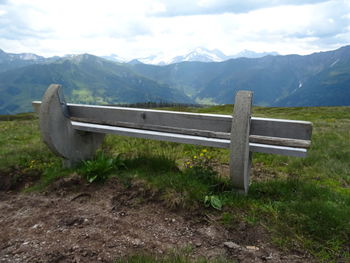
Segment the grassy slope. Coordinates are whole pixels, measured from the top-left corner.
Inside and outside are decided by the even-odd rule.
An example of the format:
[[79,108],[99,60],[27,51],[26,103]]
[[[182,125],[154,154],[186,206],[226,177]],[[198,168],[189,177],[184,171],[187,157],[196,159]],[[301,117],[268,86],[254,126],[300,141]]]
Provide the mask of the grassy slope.
[[[235,227],[239,221],[262,225],[269,230],[275,243],[283,248],[300,247],[308,250],[322,261],[350,260],[350,131],[350,107],[322,107],[320,108],[254,108],[254,116],[307,120],[312,121],[314,125],[312,144],[308,157],[304,159],[262,154],[254,154],[254,171],[249,196],[240,196],[231,191],[227,180],[217,175],[210,167],[227,167],[228,159],[227,150],[172,143],[152,141],[115,136],[108,136],[103,145],[102,150],[107,159],[121,154],[127,169],[123,168],[116,170],[105,169],[123,180],[127,183],[135,179],[144,181],[146,185],[160,191],[160,198],[171,207],[183,207],[187,209],[202,208],[205,196],[217,195],[223,204],[223,209],[219,213],[222,223],[228,227]],[[25,116],[21,115],[17,121],[0,121],[0,171],[15,171],[28,175],[42,173],[42,180],[35,188],[40,189],[58,176],[65,176],[73,171],[61,169],[59,159],[49,152],[40,141],[37,120],[30,120],[32,115]],[[232,105],[199,109],[185,109],[190,111],[231,114]],[[83,167],[74,171],[83,173],[87,169]],[[172,110],[183,110],[178,108]]]

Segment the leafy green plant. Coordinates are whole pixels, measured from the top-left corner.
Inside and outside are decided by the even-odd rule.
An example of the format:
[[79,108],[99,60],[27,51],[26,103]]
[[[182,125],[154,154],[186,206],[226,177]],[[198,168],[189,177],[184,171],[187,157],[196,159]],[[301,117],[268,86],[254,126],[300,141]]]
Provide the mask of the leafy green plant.
[[102,153],[98,153],[100,154],[97,154],[95,159],[91,160],[83,161],[83,165],[81,169],[81,171],[84,175],[89,183],[97,182],[101,182],[105,181],[112,172],[120,168],[125,168],[125,164],[120,154],[113,158],[109,158],[107,157]]
[[222,208],[222,202],[218,196],[214,195],[210,195],[208,196],[209,195],[205,196],[204,203],[206,207],[209,207],[210,206],[214,208],[214,209],[221,210]]

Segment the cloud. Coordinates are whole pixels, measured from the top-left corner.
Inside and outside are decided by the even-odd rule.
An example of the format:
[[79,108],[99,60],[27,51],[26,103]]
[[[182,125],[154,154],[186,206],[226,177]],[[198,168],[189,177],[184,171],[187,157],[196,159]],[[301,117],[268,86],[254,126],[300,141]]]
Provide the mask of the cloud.
[[345,1],[331,1],[326,3],[318,5],[316,9],[310,7],[306,15],[308,18],[305,22],[304,26],[302,26],[290,32],[286,32],[285,36],[291,41],[295,39],[303,40],[311,46],[316,47],[319,49],[324,50],[338,48],[339,46],[348,45],[350,41],[350,15],[349,17],[350,4]]
[[185,16],[196,15],[215,14],[232,13],[236,14],[245,13],[260,9],[273,7],[287,5],[298,5],[315,4],[330,1],[328,0],[262,0],[258,1],[254,0],[192,0],[179,0],[175,1],[171,0],[161,1],[164,5],[164,10],[159,11],[157,15],[162,16]]
[[228,54],[233,54],[245,49],[249,49],[260,52],[265,51],[276,51],[282,54],[291,53],[306,53],[339,47],[350,42],[350,2],[346,0],[329,1],[313,0],[261,0],[257,1],[249,0],[244,1],[232,0],[199,0],[195,1],[185,0],[101,0],[97,1],[75,0],[48,1],[44,0],[18,0],[8,1],[0,0],[0,23],[0,48],[14,53],[32,52],[47,56],[71,53],[90,53],[100,55],[115,53],[126,58],[145,57],[153,53],[162,52],[168,56],[177,55],[199,46],[213,49],[217,48]]
[[45,27],[45,23],[42,22],[35,25],[31,18],[41,14],[34,8],[29,8],[25,5],[16,5],[9,2],[4,1],[5,3],[4,7],[0,11],[0,34],[1,38],[13,40],[21,40],[29,38],[44,38],[49,32],[48,28]]

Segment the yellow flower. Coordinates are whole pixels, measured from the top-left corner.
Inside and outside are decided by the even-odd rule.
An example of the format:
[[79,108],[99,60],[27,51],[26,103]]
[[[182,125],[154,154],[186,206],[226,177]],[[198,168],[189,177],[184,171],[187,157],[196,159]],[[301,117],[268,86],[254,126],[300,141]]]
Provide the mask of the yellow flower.
[[201,158],[203,156],[205,155],[202,153],[200,153]]
[[192,166],[188,167],[190,168],[194,167]]
[[203,149],[202,152],[205,153],[207,152],[207,149]]
[[192,157],[195,159],[197,159],[197,156]]

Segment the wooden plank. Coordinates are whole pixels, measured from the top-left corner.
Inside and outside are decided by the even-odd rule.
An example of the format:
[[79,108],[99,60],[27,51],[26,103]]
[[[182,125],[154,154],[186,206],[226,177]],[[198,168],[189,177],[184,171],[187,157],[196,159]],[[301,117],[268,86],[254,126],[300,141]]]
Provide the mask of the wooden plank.
[[[68,104],[69,111],[71,117],[80,118],[80,120],[85,119],[89,122],[101,124],[109,124],[115,122],[119,122],[143,125],[154,125],[168,127],[176,127],[184,129],[205,130],[216,132],[225,132],[229,133],[231,128],[230,126],[231,122],[230,116],[223,115],[205,114],[180,112],[145,109],[127,108],[121,107],[99,106],[84,105]],[[227,123],[226,125],[222,125],[222,123]]]
[[261,118],[253,117],[251,121],[251,129],[250,134],[255,135],[273,137],[287,138],[294,139],[307,140],[311,140],[312,128],[312,123],[307,121],[288,120],[282,119]]
[[253,92],[249,91],[238,91],[235,99],[234,110],[234,114],[232,124],[231,136],[230,153],[230,176],[234,187],[243,192],[248,193],[251,162],[252,157],[249,150],[249,142],[250,126],[251,112]]
[[[139,127],[145,129],[152,126],[165,127],[173,127],[184,130],[198,130],[222,133],[231,133],[232,116],[228,115],[204,114],[194,113],[163,111],[157,110],[128,108],[107,106],[86,105],[76,104],[67,104],[71,118],[83,122],[88,122],[98,124],[117,125],[122,122],[124,127],[137,127],[134,125],[139,125]],[[312,126],[311,122],[279,119],[260,118],[252,117],[251,122],[250,135],[306,140],[311,140]],[[39,102],[33,102],[33,107],[37,110],[39,106]],[[217,137],[226,138],[224,135]]]
[[285,138],[273,137],[250,135],[249,138],[249,142],[254,143],[267,144],[272,145],[276,145],[289,147],[306,148],[306,149],[310,147],[312,141],[308,140],[301,140]]
[[[108,133],[125,136],[140,138],[174,142],[192,144],[210,147],[224,148],[228,149],[230,146],[230,140],[226,139],[220,139],[210,138],[198,136],[191,136],[178,134],[174,134],[166,132],[160,132],[154,131],[120,127],[116,127],[105,125],[91,124],[82,122],[72,121],[71,123],[74,129],[84,131],[100,133]],[[291,156],[305,157],[307,152],[305,149],[297,148],[276,146],[261,144],[253,143],[249,143],[250,151],[254,152],[267,153],[278,154],[282,155]]]
[[269,145],[263,144],[251,143],[249,144],[250,150],[251,152],[255,152],[271,154],[275,154],[287,156],[300,157],[306,157],[307,155],[307,150],[303,148],[286,147],[282,146]]
[[180,134],[165,132],[154,131],[137,129],[111,126],[95,124],[87,123],[72,121],[71,123],[74,129],[84,131],[100,133],[108,133],[139,138],[150,139],[155,140],[175,142],[179,143],[183,143],[213,147],[224,148],[228,148],[230,144],[230,140],[203,137],[199,136],[195,136]]
[[[208,138],[212,138],[229,139],[230,137],[230,133],[216,132],[206,130],[186,129],[178,127],[162,126],[158,125],[142,124],[138,123],[124,122],[106,121],[103,125],[115,126],[120,127],[140,129],[144,130],[157,131],[175,133],[190,135],[208,137]],[[71,117],[70,119],[73,121],[83,122],[97,124],[102,124],[98,121],[91,119]]]

